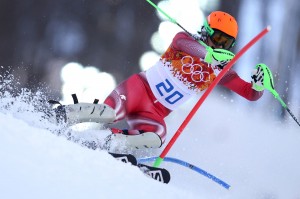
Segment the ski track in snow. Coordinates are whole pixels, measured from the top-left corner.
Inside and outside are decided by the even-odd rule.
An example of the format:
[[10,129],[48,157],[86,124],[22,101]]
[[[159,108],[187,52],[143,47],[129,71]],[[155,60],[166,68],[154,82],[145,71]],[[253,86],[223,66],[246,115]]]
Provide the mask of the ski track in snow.
[[[168,162],[164,162],[160,165],[171,172],[171,182],[167,185],[155,181],[147,177],[136,167],[117,161],[105,152],[97,150],[90,150],[68,140],[64,137],[55,135],[49,131],[58,128],[45,121],[40,121],[41,114],[35,112],[29,103],[7,96],[1,96],[0,101],[0,161],[0,199],[6,199],[32,199],[41,198],[46,199],[61,198],[65,199],[88,198],[117,198],[130,199],[141,198],[145,199],[162,198],[198,198],[213,199],[217,198],[256,199],[295,199],[300,198],[300,169],[300,133],[299,126],[289,117],[285,123],[279,122],[277,118],[272,116],[272,110],[261,111],[255,106],[260,102],[255,102],[253,107],[240,103],[234,103],[220,98],[219,94],[213,92],[202,106],[178,139],[167,156],[177,158],[193,164],[221,179],[231,185],[230,191],[225,189],[211,180],[187,168]],[[168,128],[168,142],[196,101],[192,101],[169,116],[166,120]],[[134,152],[137,157],[159,155],[162,149],[139,151]],[[81,135],[94,134],[96,131],[83,131]],[[14,104],[8,108],[4,106],[14,99]]]

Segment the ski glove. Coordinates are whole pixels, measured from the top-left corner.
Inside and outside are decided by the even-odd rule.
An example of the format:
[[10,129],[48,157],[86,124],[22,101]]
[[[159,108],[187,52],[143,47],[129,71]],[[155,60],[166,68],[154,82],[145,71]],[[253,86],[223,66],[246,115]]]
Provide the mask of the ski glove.
[[253,69],[251,77],[252,89],[256,90],[257,91],[263,91],[265,89],[264,84],[264,76],[263,67],[262,69],[261,64],[257,64],[255,68],[256,69]]
[[207,47],[206,49],[207,51],[204,61],[207,63],[212,65],[213,66],[217,66],[222,69],[224,68],[224,66],[228,64],[228,62],[232,60],[235,55],[231,52],[227,50],[223,49],[212,49],[211,47]]

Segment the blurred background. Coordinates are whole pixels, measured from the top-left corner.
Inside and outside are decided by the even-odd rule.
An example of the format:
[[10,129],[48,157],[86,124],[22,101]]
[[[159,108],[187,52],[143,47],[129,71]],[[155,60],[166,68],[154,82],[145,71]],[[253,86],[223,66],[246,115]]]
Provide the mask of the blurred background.
[[[34,90],[45,88],[55,98],[63,100],[68,103],[72,103],[70,93],[78,93],[80,101],[87,101],[91,102],[96,98],[103,100],[117,84],[134,74],[146,69],[152,65],[167,48],[173,36],[182,29],[171,23],[144,0],[42,0],[0,0],[0,7],[0,72],[2,84],[6,74],[13,74],[17,88],[28,88]],[[272,30],[237,62],[233,68],[238,71],[239,75],[247,81],[250,81],[250,75],[253,68],[257,63],[265,62],[273,72],[276,90],[294,113],[298,119],[300,115],[300,93],[298,88],[300,71],[300,0],[204,0],[168,0],[164,1],[152,0],[190,32],[194,33],[201,28],[204,19],[212,10],[220,10],[225,11],[236,17],[239,24],[239,33],[237,43],[233,52],[237,53],[242,47],[264,28],[268,25],[272,25]],[[266,91],[262,99],[254,103],[250,103],[238,96],[222,88],[218,88],[215,92],[219,92],[221,97],[233,103],[249,105],[267,109],[282,118],[286,118],[286,113],[278,102]]]

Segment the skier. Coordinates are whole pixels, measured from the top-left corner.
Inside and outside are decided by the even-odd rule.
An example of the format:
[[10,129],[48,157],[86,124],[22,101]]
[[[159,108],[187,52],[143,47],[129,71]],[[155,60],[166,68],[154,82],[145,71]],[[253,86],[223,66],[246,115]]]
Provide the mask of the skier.
[[[222,69],[234,56],[229,50],[234,46],[238,31],[238,26],[235,18],[227,13],[219,11],[214,11],[207,17],[207,21],[203,26],[197,37],[209,47],[206,47],[185,32],[181,32],[175,35],[171,44],[156,64],[146,71],[133,75],[116,87],[104,102],[116,111],[116,115],[115,122],[125,118],[130,128],[126,130],[112,129],[115,136],[121,134],[121,137],[130,141],[130,137],[139,136],[136,140],[128,144],[138,148],[149,147],[160,147],[165,140],[166,136],[166,125],[163,119],[181,105],[196,94],[201,94],[211,83]],[[252,76],[252,83],[246,82],[240,78],[234,70],[229,70],[219,83],[219,84],[235,92],[245,98],[251,101],[258,100],[263,94],[263,75],[259,67],[254,72]],[[113,135],[110,139],[114,139]]]
[[[219,73],[235,55],[229,51],[235,44],[238,32],[238,25],[234,17],[227,13],[220,11],[215,11],[208,15],[207,20],[202,27],[200,32],[192,37],[188,34],[184,32],[177,33],[169,47],[154,66],[147,70],[133,75],[118,85],[104,101],[104,106],[106,105],[107,110],[111,108],[116,114],[109,118],[104,121],[115,122],[125,119],[129,125],[129,129],[123,130],[113,128],[109,129],[112,133],[107,137],[108,144],[123,141],[126,147],[141,148],[158,148],[163,144],[166,138],[166,124],[163,119],[190,98],[201,94],[209,86]],[[252,82],[247,82],[240,78],[234,70],[229,70],[218,84],[231,90],[250,101],[258,100],[263,94],[263,74],[259,65],[252,71]],[[102,121],[100,116],[97,120]]]

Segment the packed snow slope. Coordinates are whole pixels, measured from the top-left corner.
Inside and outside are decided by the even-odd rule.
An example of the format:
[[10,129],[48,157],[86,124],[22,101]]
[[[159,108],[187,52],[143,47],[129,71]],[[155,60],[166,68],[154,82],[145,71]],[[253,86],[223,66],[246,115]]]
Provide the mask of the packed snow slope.
[[[136,167],[119,162],[103,151],[84,148],[80,144],[69,141],[63,136],[58,136],[51,132],[58,128],[47,121],[41,119],[42,114],[34,107],[34,103],[40,102],[38,92],[35,97],[27,98],[33,94],[24,92],[18,98],[5,93],[0,97],[0,199],[73,199],[94,198],[151,199],[155,198],[172,199],[193,198],[214,199],[218,198],[251,199],[295,199],[300,198],[300,155],[300,128],[290,117],[283,123],[273,116],[272,110],[259,108],[259,101],[251,104],[238,101],[233,101],[220,96],[216,91],[211,94],[183,132],[167,156],[177,158],[193,164],[214,175],[232,186],[228,190],[204,176],[188,168],[169,162],[164,162],[160,165],[169,170],[172,177],[171,181],[168,185],[157,182],[147,177]],[[170,115],[166,120],[168,128],[168,142],[188,113],[196,101],[191,101],[179,110]],[[162,149],[138,152],[134,152],[138,158],[159,155]],[[80,132],[82,136],[89,133],[96,134],[102,133],[95,130],[88,130]]]

